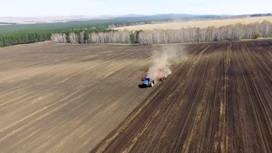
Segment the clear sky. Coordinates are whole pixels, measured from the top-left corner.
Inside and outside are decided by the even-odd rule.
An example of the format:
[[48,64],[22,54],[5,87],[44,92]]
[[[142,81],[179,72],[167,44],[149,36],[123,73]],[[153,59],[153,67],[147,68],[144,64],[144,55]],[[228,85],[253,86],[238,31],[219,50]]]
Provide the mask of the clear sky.
[[0,0],[0,17],[9,16],[23,17],[46,16],[58,16],[81,15],[88,15],[92,16],[99,15],[113,15],[136,14],[143,14],[147,15],[151,14],[176,13],[201,14],[239,14],[262,13],[268,13],[272,12],[272,0],[185,0],[118,0]]

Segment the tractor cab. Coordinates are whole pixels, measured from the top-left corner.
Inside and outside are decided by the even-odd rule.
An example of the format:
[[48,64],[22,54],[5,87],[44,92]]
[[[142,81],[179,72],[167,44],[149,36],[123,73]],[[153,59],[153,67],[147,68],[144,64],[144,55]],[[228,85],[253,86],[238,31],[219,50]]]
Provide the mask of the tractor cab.
[[154,82],[150,77],[146,76],[142,78],[143,84],[141,84],[147,87],[153,87],[154,83]]
[[149,84],[150,81],[150,78],[149,77],[145,77],[143,81],[143,83],[144,85],[149,86],[150,82]]

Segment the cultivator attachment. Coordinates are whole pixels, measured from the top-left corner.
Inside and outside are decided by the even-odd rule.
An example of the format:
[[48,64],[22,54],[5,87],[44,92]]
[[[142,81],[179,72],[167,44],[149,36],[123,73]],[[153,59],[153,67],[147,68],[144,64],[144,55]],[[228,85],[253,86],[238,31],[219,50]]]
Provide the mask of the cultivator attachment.
[[157,83],[155,82],[160,81],[164,82],[166,78],[163,74],[164,74],[164,70],[163,68],[159,68],[158,70],[158,74],[156,78],[155,79],[153,78],[148,77],[150,76],[146,76],[142,77],[141,81],[143,81],[142,87],[143,86],[148,87],[152,87]]

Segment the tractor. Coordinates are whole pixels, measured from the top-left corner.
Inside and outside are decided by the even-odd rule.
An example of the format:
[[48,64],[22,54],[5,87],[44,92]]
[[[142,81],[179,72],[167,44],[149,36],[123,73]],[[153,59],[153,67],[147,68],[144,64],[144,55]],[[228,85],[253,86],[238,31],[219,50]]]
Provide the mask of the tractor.
[[163,73],[163,68],[159,68],[158,71],[159,76],[158,76],[154,79],[155,78],[151,78],[148,76],[144,76],[142,79],[143,82],[141,86],[148,87],[152,87],[157,83],[155,82],[160,81],[164,82],[166,78],[166,77],[162,75]]
[[152,80],[150,77],[146,76],[142,78],[143,83],[142,86],[149,87],[153,87],[156,82],[154,81],[156,80]]

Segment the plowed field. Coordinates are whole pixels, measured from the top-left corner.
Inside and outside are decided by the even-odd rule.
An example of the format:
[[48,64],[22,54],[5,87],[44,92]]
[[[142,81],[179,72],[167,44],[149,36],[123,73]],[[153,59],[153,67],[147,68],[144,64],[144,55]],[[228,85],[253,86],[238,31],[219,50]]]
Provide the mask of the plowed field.
[[110,134],[93,152],[121,152],[150,153],[154,152],[158,153],[181,152],[203,152],[207,153],[216,152],[227,152],[231,153],[238,152],[257,152],[268,153],[272,152],[272,47],[271,42],[267,41],[260,42],[240,42],[213,44],[199,44],[191,47],[189,58],[176,68],[175,73],[143,102],[123,123],[120,127]]
[[156,88],[140,89],[138,87],[140,80],[147,68],[147,58],[150,54],[151,47],[135,47],[108,45],[59,45],[48,43],[36,44],[17,46],[0,49],[0,153],[9,153],[22,152],[26,153],[51,152],[62,153],[77,152],[81,153],[90,151],[94,147],[123,121],[130,112],[134,109]]
[[140,79],[148,68],[151,51],[161,46],[82,45],[59,44],[43,43],[17,46],[0,49],[0,152],[7,153],[21,152],[25,153],[34,152],[116,152],[160,152],[257,152],[268,153],[272,152],[272,43],[268,40],[247,42],[202,43],[185,45],[188,54],[186,59],[173,67],[173,72],[165,82],[157,84],[154,88],[138,88]]

